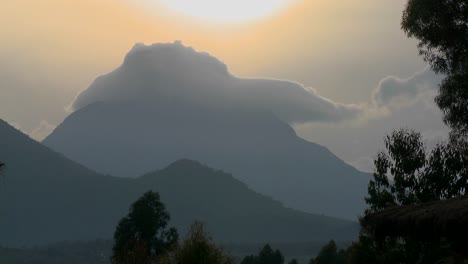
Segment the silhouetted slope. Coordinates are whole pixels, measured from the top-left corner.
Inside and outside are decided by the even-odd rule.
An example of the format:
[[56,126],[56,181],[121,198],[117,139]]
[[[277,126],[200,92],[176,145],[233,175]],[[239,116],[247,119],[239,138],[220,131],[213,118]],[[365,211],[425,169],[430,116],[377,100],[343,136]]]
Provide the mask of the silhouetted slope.
[[367,174],[361,173],[338,158],[324,147],[301,139],[291,127],[268,112],[248,109],[233,109],[228,106],[221,108],[206,107],[184,103],[173,103],[149,105],[127,103],[96,103],[83,108],[71,114],[43,143],[48,146],[89,167],[101,172],[126,177],[138,175],[155,168],[163,168],[175,160],[182,158],[190,158],[233,173],[236,178],[246,183],[256,191],[273,197],[291,207],[305,211],[355,219],[365,209],[364,198],[369,178]]
[[280,203],[252,191],[245,185],[228,174],[211,169],[195,161],[183,160],[173,163],[165,169],[134,179],[123,179],[95,173],[36,142],[4,122],[0,120],[0,159],[7,164],[6,177],[2,179],[0,191],[0,244],[17,246],[48,243],[65,240],[89,240],[99,238],[110,238],[119,219],[126,214],[129,205],[143,193],[150,189],[160,192],[163,201],[167,206],[175,224],[182,233],[193,220],[204,220],[215,238],[221,241],[235,242],[274,241],[303,241],[326,240],[332,238],[346,240],[354,238],[357,233],[357,224],[349,221],[304,213],[283,207]]

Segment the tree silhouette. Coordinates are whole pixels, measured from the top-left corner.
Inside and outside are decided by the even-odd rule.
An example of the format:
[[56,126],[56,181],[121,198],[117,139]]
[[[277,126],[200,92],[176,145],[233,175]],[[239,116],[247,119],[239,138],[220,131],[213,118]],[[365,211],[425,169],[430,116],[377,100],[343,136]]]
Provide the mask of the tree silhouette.
[[402,27],[408,36],[417,38],[419,42],[418,46],[421,54],[430,65],[435,72],[444,74],[446,77],[440,86],[439,94],[436,99],[436,102],[444,113],[444,121],[452,128],[456,130],[468,131],[468,17],[468,6],[466,1],[454,0],[409,0],[403,14]]
[[157,259],[165,254],[175,246],[178,240],[178,236],[177,232],[174,228],[166,229],[170,217],[163,203],[161,203],[159,194],[151,191],[149,191],[131,205],[129,214],[120,221],[116,229],[114,236],[115,243],[113,248],[112,263],[117,264],[131,264],[135,263],[142,264],[147,264],[154,263]]
[[[464,196],[468,194],[468,158],[466,144],[459,144],[459,141],[450,141],[438,144],[432,151],[427,152],[420,133],[407,129],[400,129],[385,137],[386,150],[379,153],[376,158],[373,179],[369,184],[366,201],[369,206],[365,212],[365,216],[396,206],[412,205]],[[372,240],[368,230],[363,230],[359,244],[354,244],[350,259],[373,259],[373,263],[431,263],[446,256],[447,252],[443,248],[443,243],[447,244],[450,241],[420,241],[416,238],[410,237],[388,239],[378,242],[379,246]],[[373,252],[374,256],[370,256],[368,252]]]
[[205,229],[204,225],[199,222],[195,222],[191,227],[186,239],[181,244],[175,251],[165,256],[162,260],[162,264],[182,264],[186,263],[195,264],[233,264],[234,262],[232,258],[226,254],[224,252],[221,248],[216,245]]
[[369,207],[365,214],[373,213],[392,206],[401,205],[410,205],[463,196],[468,194],[468,153],[465,144],[461,144],[457,141],[438,144],[433,150],[428,153],[424,144],[420,133],[405,128],[392,133],[385,138],[386,151],[379,152],[375,161],[374,179],[370,182],[368,190],[369,196],[365,199]]
[[312,264],[346,264],[347,262],[347,258],[346,253],[343,249],[339,251],[335,241],[332,240],[326,245],[321,249],[318,255],[315,259],[311,259],[309,263]]
[[297,260],[298,259],[294,259],[294,258],[290,260],[288,264],[299,264]]
[[284,258],[280,251],[278,250],[273,250],[269,244],[266,244],[259,253],[258,256],[247,256],[242,260],[241,264],[283,264],[284,262]]
[[[440,85],[439,93],[435,101],[443,112],[445,123],[452,129],[449,141],[438,144],[429,154],[424,145],[420,133],[405,129],[394,132],[385,138],[386,151],[380,152],[375,161],[374,179],[369,184],[366,201],[369,206],[365,212],[366,216],[393,206],[410,205],[462,196],[467,194],[468,184],[468,146],[467,142],[468,126],[468,7],[467,1],[449,0],[408,0],[402,19],[402,28],[409,37],[416,37],[419,41],[418,47],[420,54],[436,73],[444,74],[445,78]],[[368,230],[363,230],[359,242],[353,244],[351,251],[351,263],[434,263],[445,255],[441,241],[422,242],[410,237],[398,238],[388,238],[376,244]]]

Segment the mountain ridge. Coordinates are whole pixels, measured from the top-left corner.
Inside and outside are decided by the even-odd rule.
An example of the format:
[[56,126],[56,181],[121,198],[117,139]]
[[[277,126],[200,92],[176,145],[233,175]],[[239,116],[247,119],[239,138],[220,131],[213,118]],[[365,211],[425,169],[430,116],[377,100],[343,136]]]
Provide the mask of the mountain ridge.
[[[228,109],[188,106],[181,106],[178,113],[167,113],[165,105],[151,106],[100,102],[83,108],[73,113],[48,137],[42,143],[89,167],[100,172],[125,177],[132,175],[140,175],[155,169],[160,169],[181,158],[197,160],[212,167],[221,168],[230,172],[237,178],[256,191],[273,197],[290,207],[310,212],[321,212],[325,214],[353,219],[365,208],[364,195],[367,187],[368,175],[358,171],[338,158],[324,146],[306,141],[298,136],[292,128],[267,112],[232,111]],[[138,121],[138,116],[150,121]],[[320,201],[331,201],[327,205]]]
[[281,203],[263,195],[254,192],[231,175],[208,167],[199,162],[184,159],[174,162],[165,169],[148,173],[134,179],[119,178],[96,173],[74,162],[42,145],[10,126],[6,122],[0,121],[0,159],[8,165],[0,193],[0,211],[4,217],[0,218],[0,243],[12,246],[41,245],[66,240],[78,240],[109,239],[119,219],[125,215],[131,203],[143,193],[151,189],[159,192],[171,215],[173,224],[183,233],[194,220],[205,221],[216,240],[227,242],[307,241],[333,239],[350,240],[357,236],[358,225],[354,222],[301,212],[284,207]]

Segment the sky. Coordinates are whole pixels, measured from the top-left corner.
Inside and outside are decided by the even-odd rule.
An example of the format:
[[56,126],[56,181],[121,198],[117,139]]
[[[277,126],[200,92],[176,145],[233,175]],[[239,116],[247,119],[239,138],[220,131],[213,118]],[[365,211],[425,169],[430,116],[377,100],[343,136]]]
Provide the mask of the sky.
[[399,27],[405,0],[294,0],[274,13],[258,19],[232,23],[215,20],[195,18],[173,11],[156,0],[41,0],[17,0],[3,3],[0,12],[0,117],[40,141],[70,113],[75,97],[99,76],[109,72],[121,65],[124,57],[137,42],[147,44],[180,41],[185,45],[208,53],[222,61],[233,75],[244,78],[266,78],[288,80],[299,84],[330,104],[358,109],[358,113],[344,118],[316,119],[311,118],[287,119],[303,138],[326,146],[345,161],[363,170],[371,170],[373,157],[383,146],[383,135],[401,127],[410,127],[422,132],[429,145],[445,137],[446,129],[442,122],[440,113],[433,103],[439,77],[433,76],[418,54],[416,41],[407,38]]

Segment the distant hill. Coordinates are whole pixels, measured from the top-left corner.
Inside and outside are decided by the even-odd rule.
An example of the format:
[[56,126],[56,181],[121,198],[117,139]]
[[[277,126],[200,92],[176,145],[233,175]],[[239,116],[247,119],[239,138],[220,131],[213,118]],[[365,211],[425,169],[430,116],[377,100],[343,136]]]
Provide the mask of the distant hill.
[[250,190],[247,186],[226,173],[209,168],[195,161],[187,160],[180,160],[159,171],[147,174],[135,179],[126,179],[98,174],[72,161],[31,139],[5,122],[0,121],[0,159],[6,163],[5,177],[0,182],[0,245],[17,246],[43,244],[67,240],[79,240],[86,241],[100,238],[107,239],[111,238],[118,220],[127,213],[129,205],[143,193],[151,189],[159,192],[172,217],[172,222],[183,234],[191,222],[198,220],[206,222],[210,231],[217,240],[227,242],[286,242],[319,241],[331,239],[350,240],[356,237],[358,229],[357,223],[349,221],[306,213],[286,208],[280,203]]
[[[297,111],[304,117],[334,115],[334,112],[346,112],[338,106],[331,106],[296,84],[285,81],[237,78],[229,74],[226,66],[214,58],[178,44],[156,44],[152,46],[138,46],[127,55],[122,66],[110,73],[100,77],[78,97],[73,106],[77,109],[42,142],[47,146],[96,171],[122,177],[134,177],[154,169],[161,169],[178,159],[189,158],[231,172],[237,178],[256,191],[283,202],[286,206],[313,213],[319,213],[356,220],[365,208],[364,198],[370,177],[342,161],[326,148],[300,138],[284,119],[292,118]],[[327,105],[332,113],[322,113],[317,105]]]

